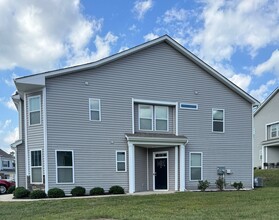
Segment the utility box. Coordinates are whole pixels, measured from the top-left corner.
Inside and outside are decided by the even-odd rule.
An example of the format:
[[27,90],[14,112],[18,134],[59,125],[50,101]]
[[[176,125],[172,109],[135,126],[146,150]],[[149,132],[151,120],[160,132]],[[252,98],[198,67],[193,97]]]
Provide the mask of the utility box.
[[224,175],[226,171],[226,168],[224,166],[221,166],[217,167],[217,174],[220,175]]
[[259,177],[255,177],[254,180],[254,187],[263,187],[263,178]]

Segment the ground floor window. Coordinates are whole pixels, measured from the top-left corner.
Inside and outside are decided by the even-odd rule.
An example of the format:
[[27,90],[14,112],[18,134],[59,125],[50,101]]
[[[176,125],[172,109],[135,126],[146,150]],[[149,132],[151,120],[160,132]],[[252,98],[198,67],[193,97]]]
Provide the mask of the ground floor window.
[[116,171],[119,172],[126,172],[126,151],[116,151]]
[[42,151],[40,150],[32,150],[31,153],[31,183],[40,184],[43,182],[42,173]]
[[56,174],[57,183],[74,183],[74,166],[73,155],[73,151],[63,151],[57,150],[56,153],[56,170],[57,170]]
[[202,153],[200,152],[190,152],[190,179],[191,181],[195,181],[202,180]]

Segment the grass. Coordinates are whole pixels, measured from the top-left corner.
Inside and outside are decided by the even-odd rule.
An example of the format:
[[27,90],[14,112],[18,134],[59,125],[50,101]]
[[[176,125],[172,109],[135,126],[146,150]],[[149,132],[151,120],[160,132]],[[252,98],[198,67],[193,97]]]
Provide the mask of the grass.
[[269,170],[263,169],[265,170],[260,169],[256,169],[254,172],[254,176],[257,177],[261,177],[263,178],[263,182],[265,187],[279,187],[279,169],[267,169]]
[[251,191],[212,192],[190,192],[159,195],[137,196],[127,196],[100,198],[95,198],[64,200],[34,201],[35,202],[0,202],[1,212],[1,219],[61,219],[153,219],[277,219],[279,215],[279,211],[278,207],[279,201],[279,188],[271,187],[267,187]]

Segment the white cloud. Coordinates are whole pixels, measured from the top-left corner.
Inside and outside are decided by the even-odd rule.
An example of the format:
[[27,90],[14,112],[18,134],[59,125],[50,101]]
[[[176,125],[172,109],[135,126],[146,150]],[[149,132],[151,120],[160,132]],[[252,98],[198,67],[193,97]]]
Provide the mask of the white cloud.
[[2,1],[0,4],[0,34],[0,69],[11,69],[18,66],[35,71],[40,71],[53,68],[58,64],[60,59],[64,58],[70,54],[73,56],[81,51],[90,42],[96,33],[100,30],[102,23],[102,19],[95,19],[86,17],[82,15],[80,2],[78,0],[58,1],[48,1],[22,0],[20,1],[13,0],[9,1]]
[[129,49],[130,48],[126,46],[122,46],[119,50],[118,53],[119,51],[119,53]]
[[106,57],[110,55],[111,51],[111,45],[115,43],[118,39],[118,37],[110,32],[109,32],[104,36],[106,37],[101,37],[97,34],[94,44],[97,50],[92,52],[87,48],[80,50],[71,57],[70,56],[67,62],[68,66],[70,66],[82,64],[99,60]]
[[19,136],[19,130],[17,126],[16,128],[15,128],[11,131],[8,132],[4,138],[4,142],[9,145],[13,143],[17,140],[18,140]]
[[274,51],[271,56],[268,60],[256,66],[254,73],[259,76],[267,72],[271,72],[279,77],[279,51],[278,49]]
[[14,73],[12,73],[8,78],[4,79],[4,83],[8,86],[10,87],[14,87],[15,85],[13,80],[19,76]]
[[145,41],[149,41],[155,39],[159,37],[159,35],[153,33],[149,33],[143,37]]
[[187,16],[187,12],[186,10],[181,8],[182,9],[173,8],[171,9],[166,11],[163,17],[163,21],[166,23],[178,22],[185,21],[185,20]]
[[251,76],[243,74],[237,74],[233,75],[233,76],[229,78],[232,82],[241,88],[245,91],[247,92],[248,90],[248,88],[251,82],[252,78]]
[[129,27],[129,30],[133,32],[139,32],[139,28],[134,24],[133,25]]
[[17,110],[14,103],[13,102],[13,101],[10,97],[8,100],[3,97],[1,98],[0,99],[0,103],[1,103],[8,108],[12,110],[17,111]]
[[262,84],[258,89],[251,90],[250,93],[251,95],[257,99],[262,102],[271,92],[271,86],[275,85],[276,84],[276,80],[269,80],[266,84]]
[[144,17],[147,11],[148,11],[152,8],[153,4],[153,1],[151,0],[137,0],[134,4],[133,10],[132,10],[135,14],[138,20],[142,20]]
[[259,49],[264,47],[270,43],[278,42],[279,36],[279,15],[278,11],[279,1],[273,1],[262,0],[246,1],[239,0],[235,1],[214,0],[206,0],[203,11],[200,17],[204,24],[202,28],[194,35],[192,43],[193,47],[198,47],[199,55],[202,59],[212,60],[217,62],[225,60],[229,61],[237,49],[244,49],[248,50],[251,56],[255,56],[258,50]]

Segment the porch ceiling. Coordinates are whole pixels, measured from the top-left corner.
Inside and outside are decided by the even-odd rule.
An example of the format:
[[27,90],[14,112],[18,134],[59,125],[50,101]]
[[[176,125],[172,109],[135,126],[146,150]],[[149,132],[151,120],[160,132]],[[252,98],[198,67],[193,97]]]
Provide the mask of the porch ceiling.
[[279,147],[279,138],[274,138],[276,139],[267,140],[262,142],[262,145],[265,146],[277,146],[278,145]]
[[134,144],[139,145],[145,147],[153,147],[153,148],[165,146],[174,146],[183,144],[187,144],[188,140],[186,136],[180,135],[178,136],[174,134],[151,133],[150,133],[137,133],[133,134],[125,134],[125,136],[128,142],[132,142]]

